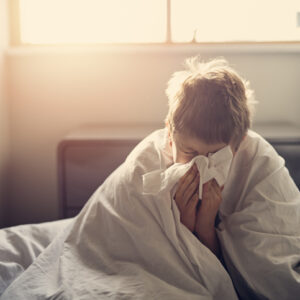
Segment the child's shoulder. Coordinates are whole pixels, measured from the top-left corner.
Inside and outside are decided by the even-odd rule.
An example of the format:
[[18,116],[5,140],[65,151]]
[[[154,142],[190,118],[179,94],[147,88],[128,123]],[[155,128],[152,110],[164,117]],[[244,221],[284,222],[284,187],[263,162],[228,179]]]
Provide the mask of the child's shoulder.
[[164,168],[164,166],[167,162],[168,159],[165,152],[166,148],[167,140],[167,133],[165,128],[154,131],[143,139],[132,151],[128,156],[125,162],[126,168],[131,173],[136,173],[140,176],[148,172],[158,169]]
[[244,166],[248,170],[252,177],[257,179],[261,179],[266,177],[273,172],[281,168],[285,165],[285,161],[277,152],[271,144],[263,137],[258,133],[252,130],[249,130],[238,151],[236,157],[239,162],[239,164]]
[[247,152],[249,157],[249,158],[254,159],[254,158],[259,159],[257,158],[271,159],[276,161],[280,158],[278,154],[272,145],[263,137],[258,133],[252,130],[248,130],[247,134],[244,140],[241,144],[239,151]]
[[141,141],[138,144],[132,151],[129,155],[127,159],[128,160],[132,160],[136,161],[141,159],[144,163],[150,159],[151,159],[151,164],[159,158],[160,152],[164,147],[165,145],[166,133],[165,129],[159,129],[154,131],[147,136]]
[[234,157],[227,181],[223,193],[225,201],[221,209],[223,214],[227,215],[235,211],[240,210],[257,198],[253,193],[262,187],[269,187],[270,183],[277,185],[276,187],[272,186],[270,190],[274,194],[279,194],[283,192],[279,190],[280,182],[281,181],[287,182],[290,186],[291,179],[289,173],[285,171],[285,161],[276,151],[270,143],[263,137],[255,131],[249,130],[245,138],[242,142],[237,152]]

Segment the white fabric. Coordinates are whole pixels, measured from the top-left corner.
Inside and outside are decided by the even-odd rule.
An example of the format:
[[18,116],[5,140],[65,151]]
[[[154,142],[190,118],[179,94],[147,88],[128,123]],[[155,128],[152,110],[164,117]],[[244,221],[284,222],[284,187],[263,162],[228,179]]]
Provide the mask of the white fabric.
[[243,299],[299,299],[300,295],[300,193],[284,164],[284,160],[276,152],[273,147],[257,134],[250,131],[233,160],[230,172],[223,191],[223,199],[219,213],[221,221],[218,231],[218,235],[228,269],[236,287]]
[[20,225],[2,229],[0,231],[0,296],[9,284],[28,268],[28,267],[49,244],[52,241],[59,231],[63,230],[72,220],[71,218],[67,219],[37,224],[32,224]]
[[144,194],[157,194],[166,191],[175,191],[177,182],[195,163],[198,169],[200,175],[199,190],[199,199],[202,199],[202,192],[204,184],[214,178],[215,178],[219,186],[223,186],[228,175],[233,155],[230,146],[227,146],[213,154],[209,154],[208,157],[201,155],[199,155],[194,158],[188,163],[184,164],[180,163],[175,163],[167,169],[157,170],[147,173],[143,175],[143,189]]
[[[152,134],[139,144],[120,168],[116,170],[94,194],[77,218],[65,228],[28,268],[6,289],[1,299],[55,299],[237,299],[228,275],[213,253],[199,242],[179,221],[179,212],[169,190],[160,193],[143,195],[143,175],[156,171],[167,170],[172,164],[171,152],[166,148],[166,130],[161,130]],[[284,161],[264,139],[255,133],[250,131],[233,159],[225,185],[219,213],[221,220],[217,231],[227,268],[242,299],[298,299],[300,294],[300,199],[299,192],[284,165]]]
[[216,256],[201,243],[197,239],[180,221],[179,211],[169,192],[162,193],[158,196],[142,194],[143,188],[142,176],[148,172],[167,167],[168,162],[163,152],[165,131],[161,130],[154,133],[140,143],[129,156],[124,164],[117,169],[93,195],[81,212],[53,241],[39,256],[4,292],[1,299],[151,299],[237,299],[230,277]]

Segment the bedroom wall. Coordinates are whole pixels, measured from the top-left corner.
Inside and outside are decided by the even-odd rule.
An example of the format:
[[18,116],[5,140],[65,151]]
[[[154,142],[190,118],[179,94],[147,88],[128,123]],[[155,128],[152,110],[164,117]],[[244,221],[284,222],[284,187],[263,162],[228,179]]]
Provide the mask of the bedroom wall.
[[207,49],[199,47],[157,47],[130,47],[120,50],[111,47],[107,52],[104,48],[73,50],[48,50],[16,49],[9,52],[8,63],[9,71],[12,144],[12,190],[9,211],[10,225],[33,222],[39,222],[57,219],[58,213],[56,150],[59,142],[69,131],[85,123],[133,124],[153,123],[163,127],[163,120],[167,111],[167,100],[164,94],[166,83],[172,72],[180,68],[184,58],[191,55],[200,54],[205,58],[223,55],[243,76],[249,79],[260,103],[257,108],[256,121],[291,121],[299,125],[300,96],[300,55],[296,52],[241,51],[224,49]]
[[8,101],[6,85],[6,68],[5,51],[7,47],[8,42],[7,23],[7,12],[6,1],[0,0],[0,228],[4,226],[5,222],[4,218],[6,215],[6,205],[8,198],[8,169],[10,148],[9,147],[10,143],[9,138],[9,130],[8,107]]

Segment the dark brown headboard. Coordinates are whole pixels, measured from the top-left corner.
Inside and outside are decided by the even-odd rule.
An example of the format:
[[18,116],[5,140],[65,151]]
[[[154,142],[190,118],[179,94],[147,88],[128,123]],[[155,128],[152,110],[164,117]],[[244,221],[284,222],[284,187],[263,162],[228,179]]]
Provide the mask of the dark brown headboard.
[[[73,217],[78,213],[93,193],[102,183],[112,171],[116,169],[125,159],[129,153],[145,136],[158,127],[153,126],[139,127],[97,127],[86,127],[68,136],[62,140],[58,147],[58,186],[60,198],[61,218]],[[278,152],[286,161],[286,165],[299,189],[300,187],[300,135],[295,134],[291,136],[291,131],[286,135],[282,130],[283,126],[278,129],[273,125],[272,130],[267,131],[264,127],[258,127],[256,131],[260,132],[275,148]]]

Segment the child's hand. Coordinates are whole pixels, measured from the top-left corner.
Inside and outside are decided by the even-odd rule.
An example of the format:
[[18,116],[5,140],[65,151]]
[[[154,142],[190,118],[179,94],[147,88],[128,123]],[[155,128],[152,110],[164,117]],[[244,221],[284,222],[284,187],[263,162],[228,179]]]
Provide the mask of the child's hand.
[[215,179],[213,179],[203,185],[203,192],[202,201],[200,207],[198,208],[196,220],[196,227],[195,229],[197,233],[201,231],[202,235],[205,231],[210,231],[214,230],[215,219],[220,205],[222,200],[222,194],[221,194],[223,187],[221,189]]
[[194,232],[196,220],[196,208],[198,201],[198,195],[199,181],[200,179],[198,170],[195,163],[180,180],[178,186],[174,199],[180,212],[180,220],[190,231]]

